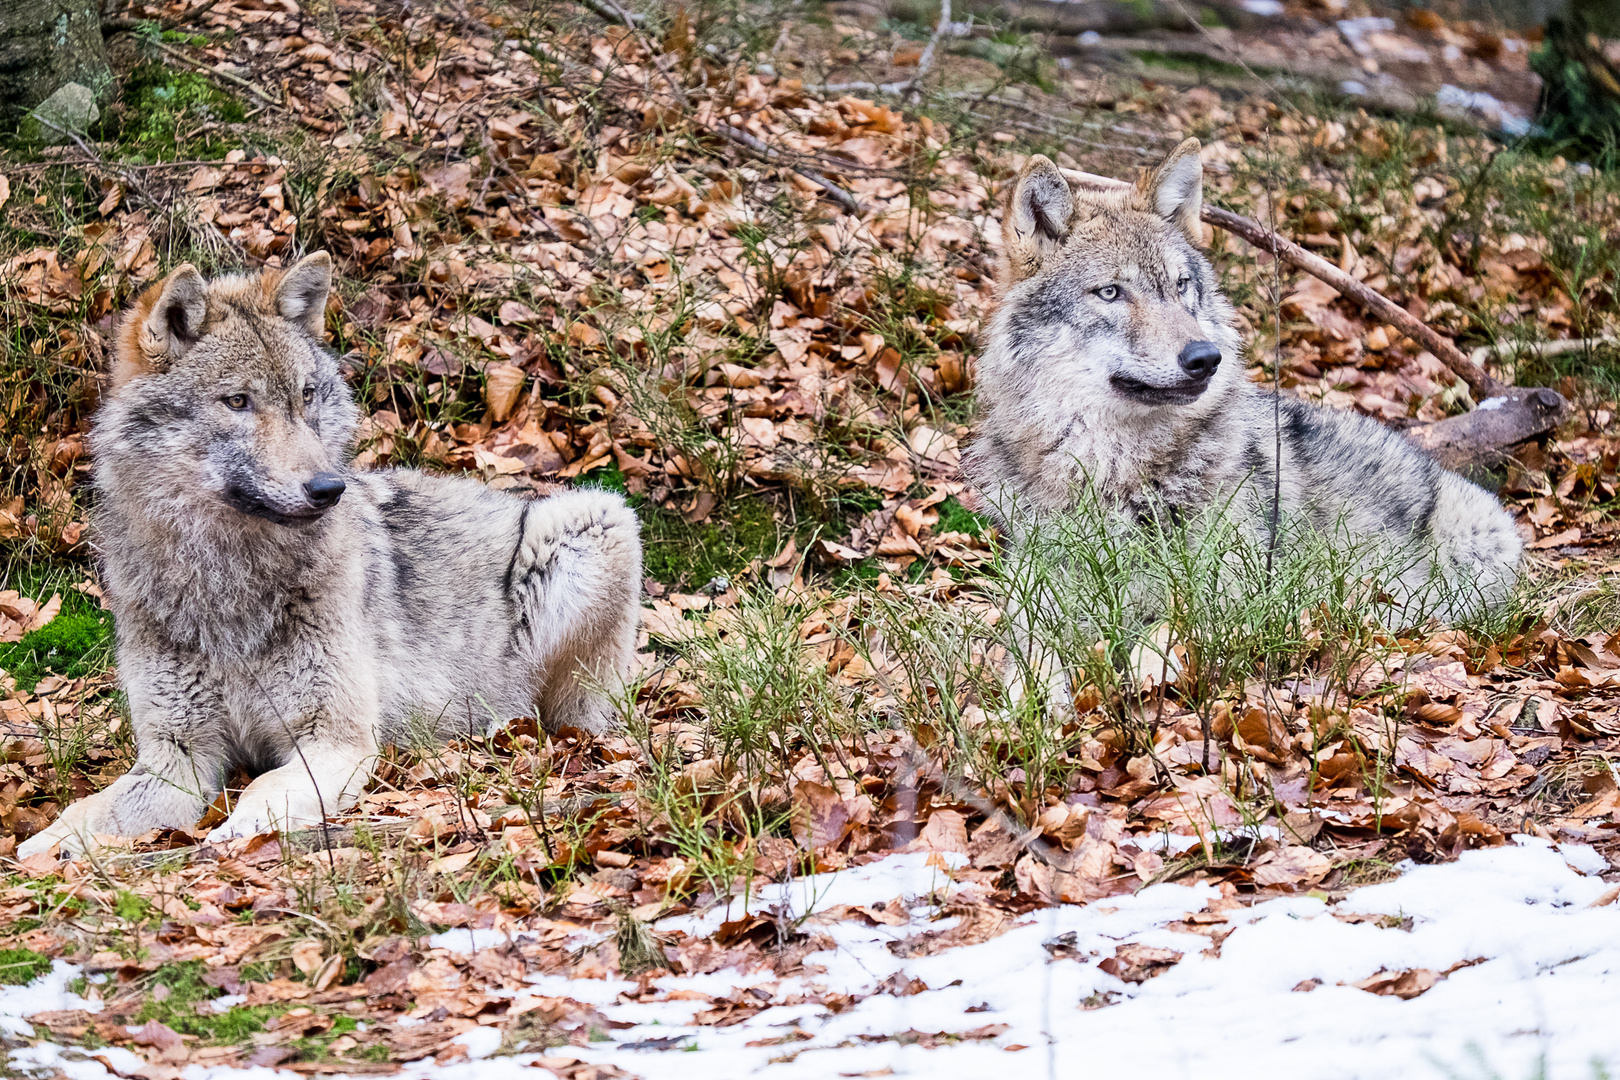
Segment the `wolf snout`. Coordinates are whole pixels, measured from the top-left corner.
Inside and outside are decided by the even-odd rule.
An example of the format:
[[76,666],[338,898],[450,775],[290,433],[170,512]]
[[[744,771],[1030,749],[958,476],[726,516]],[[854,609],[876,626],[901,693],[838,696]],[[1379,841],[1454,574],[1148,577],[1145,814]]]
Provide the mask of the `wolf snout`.
[[346,483],[342,478],[334,474],[319,474],[303,484],[303,489],[308,502],[317,509],[326,510],[337,504],[346,488]]
[[1212,377],[1221,360],[1221,350],[1214,342],[1200,340],[1188,343],[1181,351],[1178,357],[1179,365],[1189,378],[1202,381]]

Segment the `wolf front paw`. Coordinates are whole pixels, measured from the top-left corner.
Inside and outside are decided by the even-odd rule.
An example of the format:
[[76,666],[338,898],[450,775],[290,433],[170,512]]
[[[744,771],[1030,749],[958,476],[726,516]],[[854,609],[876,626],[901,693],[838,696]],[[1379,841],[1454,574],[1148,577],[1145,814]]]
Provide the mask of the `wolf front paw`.
[[91,815],[82,809],[80,804],[72,804],[66,808],[54,822],[19,845],[16,852],[18,859],[25,859],[48,851],[61,844],[60,856],[65,859],[97,847],[93,838]]
[[208,834],[208,842],[218,842],[282,830],[288,831],[312,827],[323,822],[326,811],[335,812],[341,809],[342,797],[326,799],[325,803],[300,762],[291,767],[285,767],[262,775],[245,789],[227,820]]

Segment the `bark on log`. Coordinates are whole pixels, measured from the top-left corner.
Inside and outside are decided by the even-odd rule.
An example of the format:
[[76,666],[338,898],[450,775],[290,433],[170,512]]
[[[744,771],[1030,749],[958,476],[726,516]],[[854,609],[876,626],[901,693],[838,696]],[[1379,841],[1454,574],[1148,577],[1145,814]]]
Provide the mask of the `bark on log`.
[[66,83],[77,82],[100,96],[112,82],[101,31],[101,16],[98,0],[0,0],[0,130],[10,134],[27,113]]
[[1564,398],[1555,391],[1545,388],[1507,387],[1502,394],[1480,401],[1472,411],[1432,423],[1411,427],[1403,432],[1409,439],[1429,452],[1443,467],[1460,472],[1470,468],[1495,465],[1508,458],[1510,447],[1527,441],[1555,427],[1568,410]]

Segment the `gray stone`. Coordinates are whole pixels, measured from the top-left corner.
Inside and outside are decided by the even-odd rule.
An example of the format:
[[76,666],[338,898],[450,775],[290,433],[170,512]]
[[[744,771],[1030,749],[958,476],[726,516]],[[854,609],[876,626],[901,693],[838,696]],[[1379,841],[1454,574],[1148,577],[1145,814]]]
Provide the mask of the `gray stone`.
[[35,108],[24,122],[23,131],[25,138],[47,144],[63,143],[69,141],[68,132],[82,136],[99,116],[94,91],[76,82],[68,82],[59,88]]

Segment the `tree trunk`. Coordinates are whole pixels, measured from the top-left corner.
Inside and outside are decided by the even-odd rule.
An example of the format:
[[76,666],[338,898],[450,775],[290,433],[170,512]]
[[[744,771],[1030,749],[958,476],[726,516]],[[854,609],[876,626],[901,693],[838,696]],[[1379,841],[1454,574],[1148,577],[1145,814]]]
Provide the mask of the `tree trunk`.
[[11,132],[29,111],[67,83],[78,83],[101,97],[113,80],[102,39],[100,4],[95,0],[0,0],[0,131]]

